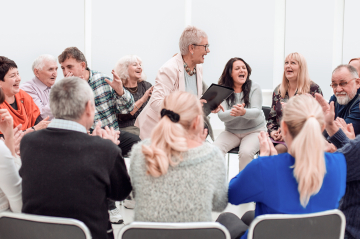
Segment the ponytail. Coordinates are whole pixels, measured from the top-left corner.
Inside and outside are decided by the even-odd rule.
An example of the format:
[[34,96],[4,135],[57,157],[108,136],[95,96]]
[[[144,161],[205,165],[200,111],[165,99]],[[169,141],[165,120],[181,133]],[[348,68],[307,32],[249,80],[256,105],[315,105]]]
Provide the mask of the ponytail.
[[293,173],[298,183],[298,191],[300,195],[300,202],[304,209],[307,205],[311,196],[319,192],[321,188],[326,171],[324,152],[325,147],[324,140],[322,133],[322,127],[324,124],[324,116],[321,107],[313,97],[308,95],[299,95],[290,99],[284,111],[283,121],[287,125],[289,132],[293,139],[289,152],[295,159],[295,161]]

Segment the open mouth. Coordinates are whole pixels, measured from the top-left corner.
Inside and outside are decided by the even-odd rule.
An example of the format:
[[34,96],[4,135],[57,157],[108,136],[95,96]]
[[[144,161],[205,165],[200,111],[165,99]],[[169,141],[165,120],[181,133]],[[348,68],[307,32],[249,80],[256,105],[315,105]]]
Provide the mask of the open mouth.
[[338,92],[337,91],[336,96],[338,96],[342,97],[347,96],[347,93],[343,92]]
[[245,79],[245,75],[244,74],[240,74],[239,77],[241,79]]
[[293,73],[293,71],[292,70],[288,70],[285,72],[289,73]]
[[12,86],[14,87],[19,87],[19,83],[17,83]]

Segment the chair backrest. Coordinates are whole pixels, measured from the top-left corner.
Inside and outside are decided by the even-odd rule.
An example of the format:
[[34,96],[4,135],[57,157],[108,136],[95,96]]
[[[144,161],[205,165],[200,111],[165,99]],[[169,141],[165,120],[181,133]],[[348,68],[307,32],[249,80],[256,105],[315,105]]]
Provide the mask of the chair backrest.
[[18,213],[4,212],[0,214],[0,239],[38,239],[42,238],[51,239],[91,239],[91,234],[88,228],[84,223],[74,219],[63,218],[44,216],[26,214]]
[[262,108],[265,118],[265,120],[268,120],[268,118],[271,108],[270,106],[262,106]]
[[182,223],[158,223],[138,222],[134,222],[124,227],[120,232],[119,235],[114,238],[119,239],[134,239],[132,238],[141,239],[169,239],[167,238],[178,239],[182,238],[191,239],[200,239],[204,238],[219,239],[230,239],[230,235],[226,228],[219,223],[211,222],[204,222]]
[[335,239],[344,238],[345,225],[346,223],[344,214],[338,210],[323,211],[325,212],[306,214],[299,214],[295,215],[283,214],[276,214],[259,216],[254,219],[249,228],[248,239],[286,239],[290,238],[295,239]]

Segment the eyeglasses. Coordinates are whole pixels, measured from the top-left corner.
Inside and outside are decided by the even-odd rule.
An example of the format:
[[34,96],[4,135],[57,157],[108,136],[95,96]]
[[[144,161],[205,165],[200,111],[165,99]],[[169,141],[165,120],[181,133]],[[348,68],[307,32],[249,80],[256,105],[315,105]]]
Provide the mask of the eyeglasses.
[[334,89],[335,89],[339,86],[343,88],[351,81],[357,78],[354,78],[352,79],[347,82],[340,82],[339,84],[335,83],[330,84],[330,86]]
[[191,45],[198,46],[203,46],[205,49],[206,52],[209,48],[211,46],[209,44],[205,45],[201,45],[193,44]]

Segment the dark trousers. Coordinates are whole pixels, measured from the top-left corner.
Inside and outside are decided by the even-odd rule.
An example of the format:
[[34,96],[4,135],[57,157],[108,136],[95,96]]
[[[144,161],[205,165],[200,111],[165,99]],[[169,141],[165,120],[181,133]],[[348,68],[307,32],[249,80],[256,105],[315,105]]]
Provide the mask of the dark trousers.
[[131,150],[132,146],[138,142],[141,141],[138,135],[133,134],[125,131],[120,131],[120,135],[119,140],[120,142],[119,146],[122,151],[123,158],[124,157],[126,157]]
[[253,219],[254,219],[254,211],[248,211],[243,215],[241,219],[233,213],[227,212],[220,214],[216,221],[217,222],[218,222],[227,228],[230,234],[231,238],[232,239],[237,239],[241,237],[245,233]]

